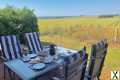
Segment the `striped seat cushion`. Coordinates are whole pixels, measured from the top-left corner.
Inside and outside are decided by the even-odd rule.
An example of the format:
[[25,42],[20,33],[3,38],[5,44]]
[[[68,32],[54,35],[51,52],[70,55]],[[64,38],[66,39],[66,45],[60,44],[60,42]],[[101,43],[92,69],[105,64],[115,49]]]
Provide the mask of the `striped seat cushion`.
[[20,43],[16,36],[17,35],[9,35],[5,36],[0,36],[0,40],[2,51],[2,56],[8,60],[10,60],[22,57],[20,45]]
[[28,45],[29,50],[31,50],[35,52],[36,53],[37,53],[42,50],[42,48],[39,38],[39,34],[36,32],[33,32],[29,33],[25,33],[25,35]]

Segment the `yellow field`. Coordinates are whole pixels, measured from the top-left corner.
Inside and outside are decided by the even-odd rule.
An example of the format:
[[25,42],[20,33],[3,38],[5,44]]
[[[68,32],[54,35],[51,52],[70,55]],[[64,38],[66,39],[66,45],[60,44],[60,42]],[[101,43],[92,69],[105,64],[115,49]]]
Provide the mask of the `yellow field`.
[[109,80],[110,78],[110,71],[113,70],[120,70],[120,64],[119,60],[120,56],[120,22],[119,17],[110,18],[106,18],[88,17],[73,17],[71,18],[52,19],[39,19],[38,22],[39,27],[41,35],[41,39],[43,42],[52,43],[69,48],[78,50],[82,48],[83,46],[87,46],[87,52],[90,53],[90,49],[91,45],[105,38],[108,39],[109,45],[108,53],[106,58],[105,63],[101,77],[102,80]]
[[[112,43],[114,42],[116,36],[116,40],[117,44],[120,44],[120,22],[119,17],[109,18],[105,18],[89,17],[81,17],[83,18],[77,17],[71,17],[73,18],[68,18],[52,19],[40,19],[38,20],[38,24],[40,31],[41,35],[44,36],[57,36],[62,37],[60,36],[67,38],[71,38],[78,41],[78,40],[83,42],[84,41],[86,42],[87,39],[87,42],[91,42],[92,40],[92,42],[101,40],[105,38],[108,39],[109,42]],[[66,41],[65,39],[64,41]],[[114,45],[113,47],[115,47]]]
[[41,19],[43,20],[39,19],[40,25],[45,27],[52,26],[52,27],[55,26],[64,26],[64,27],[68,26],[69,28],[69,26],[82,25],[86,25],[84,26],[89,25],[95,25],[108,26],[116,24],[116,22],[120,21],[120,18],[119,20],[120,17],[109,18],[104,18],[90,17],[74,17],[70,18],[66,18],[54,19]]

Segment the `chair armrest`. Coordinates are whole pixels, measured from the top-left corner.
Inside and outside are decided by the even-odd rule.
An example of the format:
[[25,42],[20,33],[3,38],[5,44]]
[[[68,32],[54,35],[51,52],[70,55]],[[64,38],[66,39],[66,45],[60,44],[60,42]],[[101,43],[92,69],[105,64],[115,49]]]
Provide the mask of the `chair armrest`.
[[8,60],[2,56],[0,56],[0,60],[2,60],[2,62],[6,62]]

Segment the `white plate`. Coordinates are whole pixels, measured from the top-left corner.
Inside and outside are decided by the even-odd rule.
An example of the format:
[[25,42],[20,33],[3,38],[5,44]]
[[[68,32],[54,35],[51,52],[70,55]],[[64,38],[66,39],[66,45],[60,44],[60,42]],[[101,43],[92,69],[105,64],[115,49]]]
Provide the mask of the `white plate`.
[[46,65],[44,63],[40,63],[39,64],[35,64],[31,67],[33,68],[31,69],[38,70],[45,68]]
[[28,54],[27,57],[32,58],[36,57],[38,55],[34,54]]
[[22,58],[23,61],[26,62],[30,61],[30,58]]

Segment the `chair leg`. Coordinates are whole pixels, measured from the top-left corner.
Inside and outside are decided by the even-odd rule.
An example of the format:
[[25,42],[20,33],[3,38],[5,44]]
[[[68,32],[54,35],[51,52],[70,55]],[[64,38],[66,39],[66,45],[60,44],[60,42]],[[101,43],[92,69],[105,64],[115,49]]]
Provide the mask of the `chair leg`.
[[[12,73],[10,69],[5,66],[5,63],[4,66],[4,80],[6,80],[6,77],[8,77],[10,80],[14,80],[16,78],[13,79]],[[6,76],[7,74],[8,76]],[[7,73],[6,72],[7,70]]]
[[6,76],[5,75],[6,71],[5,68],[5,64],[3,64],[4,72],[3,70],[4,76],[3,74],[4,78],[3,76],[4,80],[6,80]]
[[8,72],[10,80],[13,80],[12,75],[12,73],[10,69],[8,67]]
[[[13,72],[11,70],[5,66],[5,64],[3,64],[3,67],[4,69],[3,69],[3,79],[6,80],[6,78],[7,76],[6,75],[8,75],[8,76],[10,80],[17,80],[15,79],[15,73]],[[8,72],[6,73],[6,71]],[[21,80],[20,78],[19,80]],[[13,73],[13,76],[12,73]],[[9,73],[7,74],[7,73]]]
[[13,72],[11,72],[12,76],[12,80],[16,80],[15,77],[15,73]]

